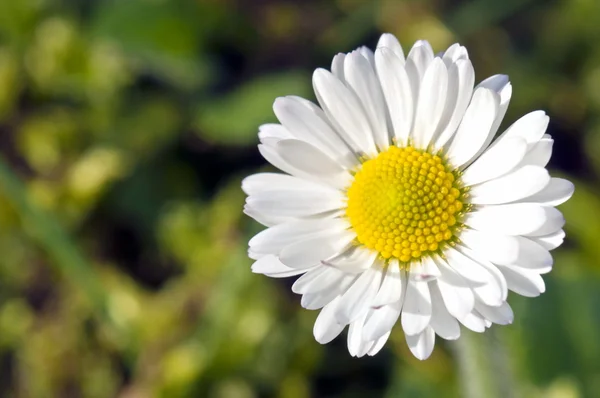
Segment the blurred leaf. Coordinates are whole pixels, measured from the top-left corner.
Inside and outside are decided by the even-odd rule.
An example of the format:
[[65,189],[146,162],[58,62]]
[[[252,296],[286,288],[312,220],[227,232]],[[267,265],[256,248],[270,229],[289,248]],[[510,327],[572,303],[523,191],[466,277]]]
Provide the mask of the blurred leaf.
[[201,104],[197,112],[196,125],[199,130],[199,134],[204,138],[214,142],[241,145],[255,142],[259,125],[276,120],[272,108],[273,101],[279,96],[294,95],[305,97],[310,97],[310,78],[307,74],[299,72],[287,72],[278,74],[273,74],[257,78],[241,86],[232,92],[218,99],[212,99]]
[[123,1],[117,0],[100,1],[92,26],[93,36],[115,41],[128,55],[138,59],[140,68],[159,75],[164,79],[187,89],[192,89],[204,81],[207,72],[205,60],[197,58],[197,52],[202,43],[198,9],[193,2],[181,0],[166,1],[134,0]]

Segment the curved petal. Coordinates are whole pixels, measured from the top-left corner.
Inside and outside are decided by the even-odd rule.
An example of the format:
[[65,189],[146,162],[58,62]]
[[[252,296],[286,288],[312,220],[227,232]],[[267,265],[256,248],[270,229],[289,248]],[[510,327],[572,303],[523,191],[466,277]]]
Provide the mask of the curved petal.
[[457,340],[460,336],[460,327],[457,320],[448,311],[441,295],[436,281],[430,285],[430,289],[432,302],[432,314],[430,326],[431,326],[437,335],[447,340]]
[[343,138],[351,147],[356,152],[375,156],[377,153],[370,125],[364,111],[355,94],[331,73],[323,69],[317,69],[313,75],[313,84],[315,93],[322,108],[325,112]]
[[339,323],[349,323],[355,321],[367,308],[371,306],[372,302],[376,295],[380,286],[383,273],[380,269],[370,268],[362,274],[346,292],[344,293],[336,310],[336,317]]
[[487,270],[477,262],[466,256],[459,251],[451,247],[447,247],[444,251],[445,258],[448,265],[455,271],[469,282],[472,282],[475,286],[486,283],[488,282],[491,276]]
[[480,231],[487,231],[507,235],[544,235],[555,231],[561,228],[564,224],[564,218],[560,212],[554,208],[550,207],[546,207],[532,203],[516,203],[496,206],[487,206],[468,214],[464,221],[465,225]]
[[314,293],[319,292],[334,286],[338,286],[345,277],[345,273],[334,268],[329,267],[317,266],[316,268],[306,272],[306,273],[296,280],[292,286],[292,292],[299,294]]
[[565,234],[564,230],[562,229],[548,235],[533,237],[528,238],[548,250],[553,250],[560,246],[564,242]]
[[507,75],[497,74],[499,75],[494,75],[484,80],[478,84],[476,88],[482,87],[487,88],[499,94],[500,99],[498,111],[490,132],[490,134],[479,153],[485,150],[495,135],[505,115],[512,95],[512,88]]
[[500,264],[510,264],[516,262],[519,257],[519,243],[516,237],[503,235],[497,233],[480,231],[468,229],[460,232],[460,239],[467,247],[471,249],[479,256],[493,263]]
[[537,272],[523,269],[522,268],[507,266],[499,266],[500,271],[502,272],[506,279],[508,284],[508,288],[516,293],[526,297],[536,297],[545,291],[545,284],[541,276]]
[[424,360],[428,358],[431,354],[433,350],[435,343],[435,334],[432,327],[427,327],[422,333],[415,335],[406,335],[406,340],[410,350],[415,357],[420,360]]
[[401,322],[404,331],[406,335],[415,335],[421,333],[429,324],[431,317],[431,300],[428,283],[427,282],[411,280],[409,279],[407,286],[402,312]]
[[444,147],[454,135],[464,115],[473,93],[474,77],[474,71],[470,60],[466,59],[461,59],[454,63],[448,66],[448,91],[445,114],[440,122],[436,136],[434,146],[434,150],[438,150]]
[[517,137],[510,137],[503,140],[486,151],[466,169],[461,177],[461,180],[465,186],[469,186],[495,179],[509,172],[522,162],[527,150],[527,143],[523,138]]
[[406,289],[407,278],[404,271],[401,270],[397,260],[391,260],[388,266],[380,288],[372,303],[373,308],[374,307],[382,306],[394,303],[398,303],[402,306],[403,297]]
[[359,246],[351,246],[349,249],[330,259],[322,261],[323,265],[330,266],[345,272],[355,274],[364,272],[373,265],[377,257],[377,253]]
[[448,73],[445,65],[440,58],[435,58],[428,67],[421,82],[416,109],[414,125],[411,135],[413,139],[415,147],[424,149],[428,147],[438,126],[446,104],[446,100],[448,85]]
[[389,140],[386,117],[385,106],[385,102],[379,82],[371,65],[365,57],[356,52],[348,54],[345,60],[345,74],[347,83],[354,91],[357,97],[361,103],[372,128],[373,138],[374,141],[380,151],[386,150],[389,145]]
[[316,219],[312,220],[297,220],[274,226],[266,229],[260,232],[250,239],[249,246],[252,251],[257,253],[274,254],[278,254],[286,246],[297,241],[312,237],[330,234],[336,231],[342,232],[349,227],[348,221],[343,219]]
[[391,333],[392,332],[388,332],[388,333],[379,338],[377,341],[375,341],[369,350],[367,354],[370,356],[373,356],[377,354],[383,347],[387,341]]
[[[406,68],[410,79],[418,84],[423,78],[427,69],[434,58],[433,50],[430,44],[425,40],[418,40],[413,46],[409,52],[406,61]],[[417,94],[418,90],[413,90],[413,93]]]
[[520,118],[507,129],[499,138],[500,139],[516,136],[525,139],[530,144],[535,144],[542,138],[547,128],[549,121],[549,117],[542,111],[534,111]]
[[414,107],[413,95],[410,81],[405,69],[402,61],[390,50],[386,48],[377,48],[375,55],[375,65],[385,99],[393,130],[394,135],[399,145],[406,145],[412,128]]
[[402,62],[403,65],[405,60],[403,49],[401,45],[396,37],[392,34],[388,33],[385,33],[381,35],[376,47],[377,49],[384,48],[389,50],[395,54]]
[[551,178],[549,183],[545,188],[533,195],[522,199],[521,201],[524,202],[538,203],[544,206],[557,206],[567,201],[573,195],[575,187],[573,183],[567,180],[559,178]]
[[431,257],[425,257],[411,265],[410,276],[411,280],[422,281],[429,281],[438,278],[441,274],[434,261]]
[[522,166],[527,165],[531,165],[543,167],[546,167],[550,159],[552,154],[553,144],[554,140],[548,136],[549,137],[544,137],[534,144],[530,144],[531,147],[523,159],[520,165]]
[[550,183],[550,175],[546,169],[536,166],[524,166],[503,176],[472,187],[468,194],[471,196],[470,202],[476,204],[500,204],[513,202],[530,196],[544,189]]
[[478,88],[475,91],[470,104],[467,109],[459,127],[449,148],[447,153],[450,163],[456,167],[462,166],[473,158],[482,147],[490,134],[491,128],[497,113],[499,102],[499,96],[494,92],[485,88]]
[[346,82],[344,72],[344,66],[346,54],[344,53],[338,53],[333,57],[331,66],[331,70],[332,74],[342,82],[344,83]]
[[354,232],[350,231],[343,231],[324,236],[315,237],[296,242],[285,247],[279,255],[280,261],[289,267],[302,269],[321,264],[321,261],[330,258],[344,249],[356,236]]
[[436,262],[443,275],[436,281],[445,305],[449,313],[458,319],[462,318],[472,311],[474,304],[474,295],[466,280],[452,269],[440,258],[436,256]]
[[301,274],[308,271],[305,269],[297,269],[291,268],[281,263],[277,257],[273,255],[267,255],[255,261],[251,267],[252,273],[263,274],[270,277],[277,278],[282,278],[289,277]]
[[514,315],[511,307],[507,302],[503,302],[502,305],[493,307],[477,302],[475,306],[476,310],[484,317],[489,320],[497,324],[504,325],[512,324],[514,319]]
[[313,333],[316,341],[322,344],[327,344],[337,337],[346,326],[343,324],[339,324],[335,318],[334,314],[336,305],[339,301],[339,297],[338,297],[324,307],[318,315],[313,328]]
[[387,305],[372,310],[371,316],[366,321],[363,330],[363,339],[369,341],[378,339],[391,331],[400,315],[401,307],[397,302],[393,304]]
[[324,153],[332,159],[343,164],[346,168],[351,168],[359,164],[358,160],[347,145],[337,134],[329,124],[323,111],[311,102],[302,98],[293,96],[277,98],[274,103],[273,108],[276,115],[280,121],[288,130],[293,132],[296,138],[305,141],[314,146]]

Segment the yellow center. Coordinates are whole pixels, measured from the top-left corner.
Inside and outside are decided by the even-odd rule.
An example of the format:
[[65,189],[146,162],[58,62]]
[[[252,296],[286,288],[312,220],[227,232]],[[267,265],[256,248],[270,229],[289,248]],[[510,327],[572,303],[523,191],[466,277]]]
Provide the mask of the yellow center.
[[382,257],[388,259],[394,257],[404,264],[437,251],[444,244],[453,240],[463,214],[467,210],[464,201],[464,192],[456,173],[449,169],[441,157],[409,146],[402,148],[392,146],[374,158],[364,162],[361,169],[356,173],[347,193],[348,199],[346,213],[359,242],[369,248],[378,251]]

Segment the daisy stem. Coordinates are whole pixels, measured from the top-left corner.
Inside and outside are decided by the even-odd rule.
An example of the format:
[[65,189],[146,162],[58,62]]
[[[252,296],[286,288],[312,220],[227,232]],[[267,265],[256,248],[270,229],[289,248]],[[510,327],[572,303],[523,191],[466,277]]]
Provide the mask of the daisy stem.
[[459,380],[462,396],[469,398],[489,397],[487,398],[513,397],[515,394],[508,364],[506,349],[496,330],[492,327],[483,334],[479,334],[468,331],[464,331],[459,339],[452,344],[453,349],[457,364]]

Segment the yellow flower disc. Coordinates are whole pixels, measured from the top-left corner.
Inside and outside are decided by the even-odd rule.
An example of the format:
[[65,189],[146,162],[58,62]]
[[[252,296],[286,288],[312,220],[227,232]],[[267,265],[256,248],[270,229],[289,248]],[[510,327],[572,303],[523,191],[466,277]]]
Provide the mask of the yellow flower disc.
[[453,240],[461,217],[465,210],[464,193],[456,174],[447,166],[441,157],[409,146],[402,148],[391,146],[388,150],[381,152],[378,156],[363,163],[347,192],[348,199],[346,213],[359,242],[369,248],[377,251],[383,257],[387,259],[395,257],[401,262],[406,263],[437,251],[440,246]]

